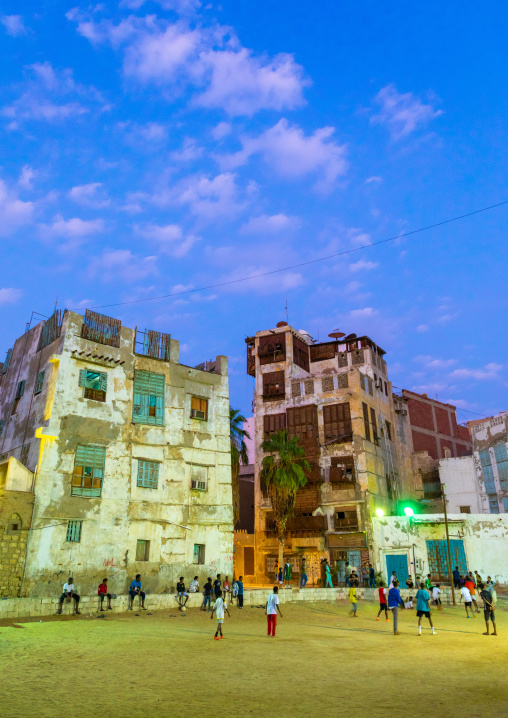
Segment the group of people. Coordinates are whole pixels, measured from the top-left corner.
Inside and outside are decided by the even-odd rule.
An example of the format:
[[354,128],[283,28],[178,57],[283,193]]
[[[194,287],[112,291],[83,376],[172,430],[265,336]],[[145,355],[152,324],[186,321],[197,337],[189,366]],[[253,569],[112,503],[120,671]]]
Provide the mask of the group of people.
[[[372,588],[376,588],[375,575],[375,571],[372,564],[362,566],[359,572],[346,561],[344,569],[344,587],[352,587],[367,586]],[[290,589],[293,569],[289,560],[285,562],[283,566],[279,566],[278,560],[276,560],[274,568],[275,578],[281,588]],[[334,572],[326,557],[320,561],[321,567],[321,576],[322,586],[326,588],[333,588],[333,582]],[[299,585],[301,590],[306,587],[308,581],[306,557],[302,557],[300,567],[300,580]],[[337,573],[337,586],[340,580],[338,571]]]

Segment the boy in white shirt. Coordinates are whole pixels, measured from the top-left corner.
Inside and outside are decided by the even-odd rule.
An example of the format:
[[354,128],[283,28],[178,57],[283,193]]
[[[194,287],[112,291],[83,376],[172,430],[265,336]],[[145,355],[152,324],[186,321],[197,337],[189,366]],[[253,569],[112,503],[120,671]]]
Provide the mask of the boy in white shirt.
[[436,584],[433,588],[432,590],[432,594],[435,604],[438,608],[438,610],[442,611],[442,606],[440,596],[441,591],[440,588],[440,584]]
[[214,612],[216,613],[217,621],[217,629],[213,640],[219,640],[224,638],[222,631],[222,626],[224,619],[224,611],[230,616],[225,600],[221,597],[217,597],[215,602],[212,608],[211,619],[213,619]]
[[270,636],[275,637],[277,618],[277,611],[282,618],[279,606],[278,588],[276,585],[273,589],[273,593],[268,597],[266,605],[267,623],[267,629],[268,627],[267,635]]
[[412,609],[414,608],[413,603],[412,596],[409,596],[408,601],[404,604],[404,608],[407,609]]
[[65,599],[69,604],[73,599],[74,601],[75,614],[80,614],[79,607],[80,596],[74,591],[73,577],[69,577],[68,581],[63,586],[63,592],[59,600],[59,607],[58,614],[61,614],[64,601]]
[[199,591],[199,585],[198,576],[195,576],[193,580],[190,582],[188,591],[192,593],[195,593]]
[[475,616],[475,612],[472,607],[472,599],[470,591],[467,587],[463,586],[460,591],[461,595],[461,599],[460,600],[464,599],[465,604],[466,616],[468,618],[470,617],[468,611],[468,607],[469,607],[474,618]]

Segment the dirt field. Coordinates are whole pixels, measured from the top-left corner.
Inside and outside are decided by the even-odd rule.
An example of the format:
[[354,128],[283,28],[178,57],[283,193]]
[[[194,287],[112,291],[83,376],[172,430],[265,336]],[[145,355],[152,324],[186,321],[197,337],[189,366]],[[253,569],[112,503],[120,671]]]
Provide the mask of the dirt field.
[[231,619],[225,618],[223,641],[214,641],[215,620],[193,608],[184,616],[177,611],[109,616],[105,618],[68,617],[0,625],[0,715],[4,718],[35,716],[42,718],[99,716],[103,718],[205,716],[353,716],[360,718],[422,716],[485,716],[495,718],[508,715],[507,661],[508,653],[508,607],[503,600],[497,610],[498,636],[484,636],[483,613],[467,621],[463,607],[432,613],[438,634],[433,636],[427,626],[418,638],[415,611],[401,611],[398,636],[393,636],[391,623],[375,622],[376,606],[360,602],[357,619],[349,617],[346,603],[281,606],[284,618],[279,619],[276,639],[266,637],[266,618],[261,607],[231,608]]

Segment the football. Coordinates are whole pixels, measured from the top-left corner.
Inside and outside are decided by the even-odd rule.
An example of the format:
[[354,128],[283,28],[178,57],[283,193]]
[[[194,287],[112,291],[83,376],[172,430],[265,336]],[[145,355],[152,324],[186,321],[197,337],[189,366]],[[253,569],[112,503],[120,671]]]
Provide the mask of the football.
[[185,606],[181,606],[183,607],[180,607],[180,611],[185,612],[187,611],[187,608]]

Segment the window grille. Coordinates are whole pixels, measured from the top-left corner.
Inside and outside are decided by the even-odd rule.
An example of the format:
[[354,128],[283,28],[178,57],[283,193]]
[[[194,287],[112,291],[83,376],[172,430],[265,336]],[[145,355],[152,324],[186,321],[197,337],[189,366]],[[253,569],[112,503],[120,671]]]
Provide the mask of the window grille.
[[170,347],[171,335],[150,330],[145,329],[144,333],[135,329],[135,339],[134,352],[138,354],[160,360],[166,361],[170,361]]
[[158,487],[159,471],[160,463],[156,462],[144,460],[139,460],[138,463],[137,486],[146,488],[157,489]]
[[133,422],[154,425],[164,425],[164,403],[165,381],[164,375],[143,371],[136,370],[134,377],[134,392],[133,415]]
[[460,513],[469,514],[471,513],[471,507],[469,506],[461,506],[459,507]]
[[71,495],[89,497],[101,497],[104,472],[106,449],[103,447],[91,445],[78,445],[76,452],[75,463],[73,475]]
[[44,371],[40,371],[37,377],[35,389],[35,394],[37,394],[41,393],[43,386],[45,371],[43,370]]
[[51,317],[44,322],[39,339],[37,351],[39,351],[47,346],[57,339],[61,335],[61,331],[63,318],[63,310],[56,310]]
[[78,520],[72,520],[68,522],[67,527],[66,542],[80,542],[81,538],[82,528],[82,521]]

